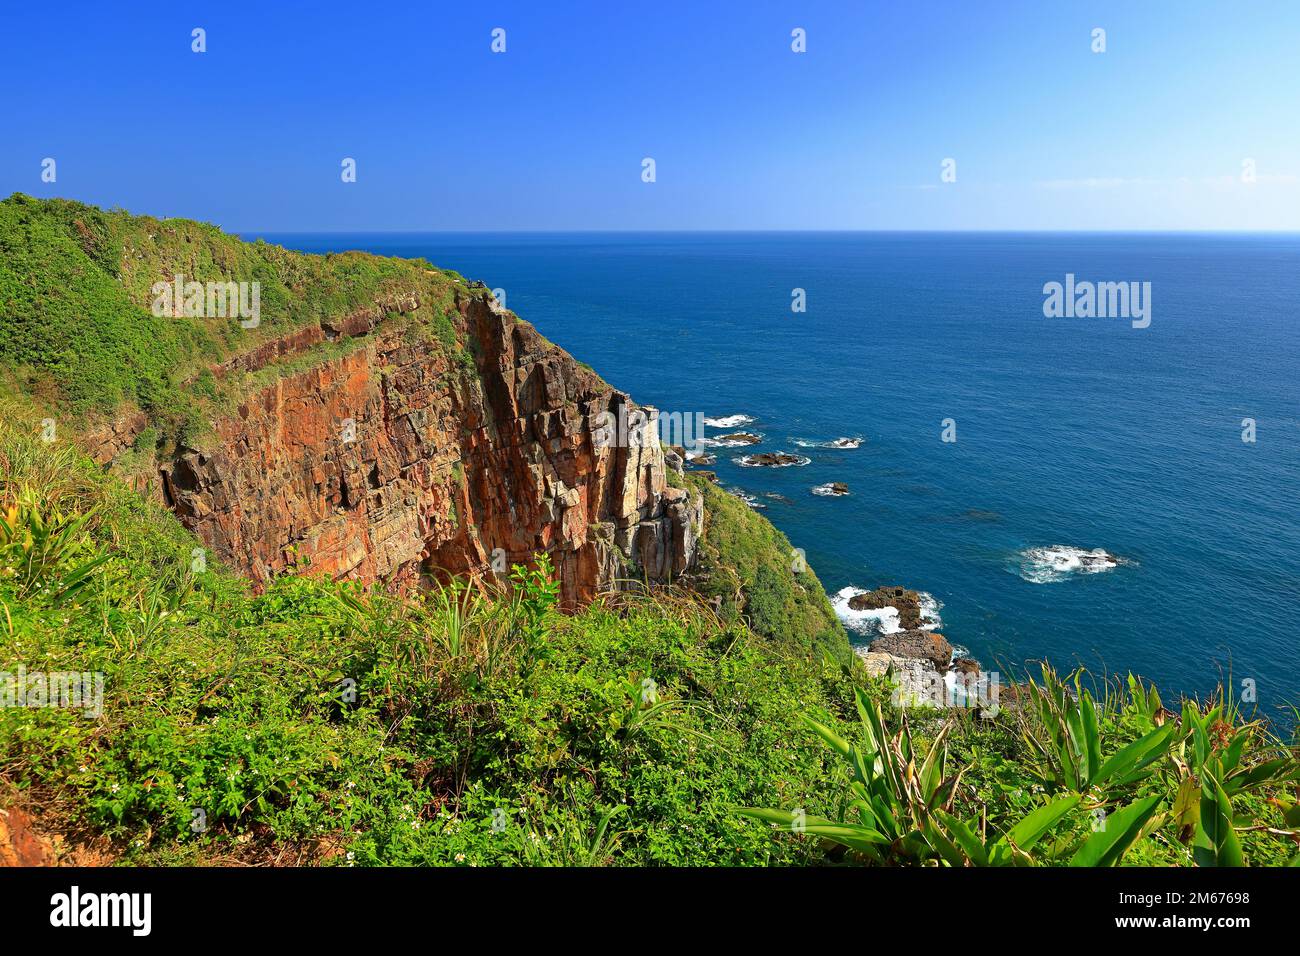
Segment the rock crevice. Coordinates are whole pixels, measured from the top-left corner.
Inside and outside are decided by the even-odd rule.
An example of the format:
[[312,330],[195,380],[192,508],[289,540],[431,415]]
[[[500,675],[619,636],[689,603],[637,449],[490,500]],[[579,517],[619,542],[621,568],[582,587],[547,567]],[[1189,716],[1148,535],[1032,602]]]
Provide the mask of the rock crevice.
[[600,423],[637,409],[631,401],[482,292],[460,295],[454,320],[468,350],[464,356],[406,328],[384,328],[385,311],[412,312],[419,304],[413,293],[321,327],[319,334],[295,333],[283,348],[274,343],[226,364],[230,371],[257,368],[326,336],[368,336],[356,350],[283,378],[254,394],[233,415],[214,421],[215,437],[201,448],[182,449],[161,469],[164,499],[216,554],[260,583],[291,568],[407,588],[446,575],[484,576],[548,552],[559,574],[563,603],[575,607],[624,579],[667,581],[690,572],[703,519],[702,497],[668,484],[664,452],[658,442],[597,441]]

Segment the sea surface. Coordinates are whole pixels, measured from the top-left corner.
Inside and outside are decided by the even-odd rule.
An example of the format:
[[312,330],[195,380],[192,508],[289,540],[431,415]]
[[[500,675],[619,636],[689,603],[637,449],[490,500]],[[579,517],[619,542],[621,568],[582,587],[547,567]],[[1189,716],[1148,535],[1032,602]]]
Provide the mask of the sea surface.
[[[1166,696],[1205,694],[1229,677],[1238,695],[1253,689],[1261,713],[1288,721],[1287,704],[1300,702],[1300,235],[792,233],[422,234],[264,235],[293,249],[419,256],[506,291],[506,305],[642,403],[672,412],[738,421],[764,439],[755,449],[713,448],[722,484],[744,492],[800,548],[842,610],[853,590],[898,583],[932,595],[943,634],[991,667],[1047,659],[1061,669],[1083,664],[1099,676],[1136,672],[1155,680]],[[1068,272],[1079,282],[1151,282],[1151,325],[1139,330],[1126,318],[1045,318],[1043,285],[1065,281]],[[808,464],[783,468],[745,467],[733,460],[751,451],[784,451],[806,457]],[[861,643],[891,621],[847,615]],[[817,496],[811,489],[835,480],[849,485],[846,497]],[[835,438],[861,438],[857,449],[815,447]],[[792,311],[794,289],[805,290],[806,312]],[[1255,420],[1255,442],[1243,441],[1244,419]],[[1082,556],[1096,548],[1121,560]],[[710,438],[737,429],[710,426]]]

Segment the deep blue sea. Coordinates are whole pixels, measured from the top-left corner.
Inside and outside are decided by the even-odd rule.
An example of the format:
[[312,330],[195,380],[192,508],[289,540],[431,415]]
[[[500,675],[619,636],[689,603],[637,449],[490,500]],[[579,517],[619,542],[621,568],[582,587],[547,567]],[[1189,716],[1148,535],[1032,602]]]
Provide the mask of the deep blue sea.
[[[747,450],[715,449],[722,484],[746,491],[806,555],[830,592],[898,583],[930,593],[941,605],[942,632],[989,665],[1048,659],[1061,668],[1084,663],[1097,674],[1133,671],[1155,679],[1166,694],[1210,692],[1221,677],[1253,681],[1262,713],[1286,719],[1283,704],[1300,701],[1296,627],[1300,603],[1300,236],[1085,234],[431,234],[267,235],[265,239],[306,251],[360,249],[387,255],[420,256],[506,291],[508,306],[643,404],[716,418],[745,414],[765,440],[756,450],[805,454],[810,464],[782,469],[741,467],[732,460]],[[1151,325],[1136,330],[1127,319],[1045,318],[1043,286],[1069,273],[1082,280],[1151,282]],[[1091,574],[1076,566],[1077,551],[1098,548],[1124,560]],[[833,450],[798,446],[839,437],[863,437],[857,449]],[[833,480],[849,484],[848,497],[816,497],[810,489]],[[794,288],[806,289],[806,313],[791,312]],[[942,442],[943,419],[955,421],[956,442]],[[1256,442],[1242,441],[1245,418],[1256,420]]]

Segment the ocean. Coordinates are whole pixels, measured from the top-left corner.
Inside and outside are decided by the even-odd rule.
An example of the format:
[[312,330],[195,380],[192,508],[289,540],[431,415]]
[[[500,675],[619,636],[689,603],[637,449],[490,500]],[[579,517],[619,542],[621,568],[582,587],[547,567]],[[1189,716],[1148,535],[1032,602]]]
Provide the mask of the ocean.
[[[1063,669],[1084,664],[1097,678],[1134,672],[1156,681],[1167,701],[1181,694],[1207,694],[1224,679],[1268,716],[1290,721],[1287,705],[1300,702],[1294,630],[1300,611],[1300,243],[1298,235],[863,233],[370,234],[264,235],[265,239],[308,252],[356,250],[421,257],[505,291],[506,305],[644,405],[736,423],[764,439],[754,448],[711,448],[722,485],[746,493],[806,556],[843,613],[853,590],[898,583],[930,594],[944,635],[992,668],[1046,660]],[[1150,282],[1149,326],[1127,318],[1045,317],[1044,285],[1073,282]],[[734,460],[752,451],[789,451],[808,463],[784,468],[745,467]],[[845,615],[859,644],[890,622]],[[830,481],[848,484],[848,496],[816,495],[811,490]],[[862,439],[857,448],[816,447],[837,437]],[[807,311],[791,310],[801,288]],[[708,427],[711,438],[738,428]]]

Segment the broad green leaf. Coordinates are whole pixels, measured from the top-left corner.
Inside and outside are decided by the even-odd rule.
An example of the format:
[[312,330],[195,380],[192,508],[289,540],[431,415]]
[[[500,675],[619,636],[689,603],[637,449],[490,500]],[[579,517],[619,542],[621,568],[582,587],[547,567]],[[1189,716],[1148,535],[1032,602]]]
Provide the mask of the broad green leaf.
[[1069,861],[1069,866],[1080,867],[1114,866],[1138,837],[1142,829],[1155,813],[1160,803],[1160,797],[1155,796],[1137,800],[1109,815],[1103,828],[1087,839]]
[[1028,850],[1055,824],[1078,805],[1081,799],[1078,795],[1069,795],[1058,799],[1031,812],[1005,834],[998,842],[1012,845],[1022,850]]
[[923,824],[922,833],[926,843],[950,866],[956,868],[964,868],[967,864],[967,857],[950,837],[942,831],[934,821],[928,820]]
[[1085,690],[1080,690],[1080,722],[1084,736],[1083,743],[1087,761],[1085,775],[1089,785],[1093,782],[1101,765],[1098,720],[1093,700],[1091,694]]
[[828,727],[803,714],[803,721],[826,742],[831,748],[845,758],[849,755],[851,745]]
[[1293,782],[1300,779],[1300,762],[1292,757],[1264,761],[1245,771],[1238,770],[1223,781],[1225,791],[1233,794],[1252,789],[1264,783],[1273,782]]
[[1231,804],[1218,781],[1208,776],[1202,781],[1199,826],[1193,849],[1193,856],[1198,865],[1205,867],[1212,866],[1235,867],[1245,865],[1240,844],[1233,828],[1233,817]]
[[1284,820],[1289,828],[1300,828],[1300,803],[1298,803],[1284,809]]
[[965,822],[954,816],[937,810],[935,816],[943,823],[944,827],[952,836],[953,840],[976,866],[987,866],[989,861],[987,852],[981,839]]
[[1095,777],[1094,784],[1101,785],[1115,777],[1125,778],[1132,771],[1139,770],[1158,759],[1167,752],[1172,741],[1179,731],[1178,727],[1171,722],[1153,730],[1122,748],[1105,761]]
[[874,853],[877,846],[887,845],[892,842],[887,837],[871,829],[850,824],[837,824],[828,821],[824,823],[807,823],[803,831],[808,834],[824,838],[853,850],[865,853]]

